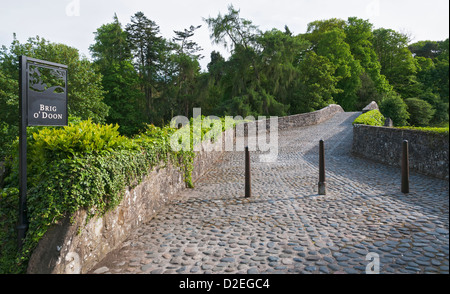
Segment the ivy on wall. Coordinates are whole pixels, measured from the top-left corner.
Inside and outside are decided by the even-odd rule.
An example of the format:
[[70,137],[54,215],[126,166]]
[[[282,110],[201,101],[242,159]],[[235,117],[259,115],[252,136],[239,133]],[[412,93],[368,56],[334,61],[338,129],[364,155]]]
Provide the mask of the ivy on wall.
[[[176,151],[171,149],[170,138],[176,132],[190,132],[190,145],[193,145],[192,135],[193,127],[186,127],[179,130],[168,126],[161,128],[148,124],[146,130],[133,138],[122,137],[118,131],[119,126],[97,124],[89,120],[72,123],[62,128],[37,128],[29,130],[28,138],[28,187],[27,202],[29,227],[22,251],[17,253],[17,234],[15,230],[18,216],[18,152],[7,158],[5,185],[0,195],[0,269],[0,273],[25,273],[28,260],[34,248],[50,226],[66,216],[71,216],[80,209],[85,209],[88,213],[88,219],[94,216],[100,216],[117,206],[123,198],[126,187],[133,187],[139,184],[148,173],[157,165],[171,163],[184,171],[186,187],[193,187],[191,176],[195,154],[192,149]],[[201,131],[202,139],[214,139],[217,135],[211,135],[212,124],[203,116],[204,123]],[[189,126],[195,126],[191,118]],[[220,132],[225,129],[223,123]]]

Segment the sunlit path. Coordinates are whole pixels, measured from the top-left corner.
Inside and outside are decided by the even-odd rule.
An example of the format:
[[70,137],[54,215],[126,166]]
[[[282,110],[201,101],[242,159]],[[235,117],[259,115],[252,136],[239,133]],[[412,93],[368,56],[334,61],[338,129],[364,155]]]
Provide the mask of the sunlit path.
[[[276,163],[260,163],[256,152],[252,152],[252,198],[244,198],[244,152],[227,152],[218,164],[195,183],[195,188],[181,192],[178,199],[166,207],[152,220],[135,231],[120,249],[113,252],[93,269],[93,273],[354,273],[364,273],[371,259],[365,260],[369,253],[379,258],[379,273],[448,273],[449,244],[448,239],[448,182],[414,173],[410,175],[411,191],[408,195],[400,193],[400,173],[399,169],[352,157],[350,153],[352,138],[352,122],[360,113],[339,113],[320,125],[292,129],[279,132],[279,155]],[[321,138],[325,141],[327,195],[319,196],[317,191],[318,173],[318,143]]]

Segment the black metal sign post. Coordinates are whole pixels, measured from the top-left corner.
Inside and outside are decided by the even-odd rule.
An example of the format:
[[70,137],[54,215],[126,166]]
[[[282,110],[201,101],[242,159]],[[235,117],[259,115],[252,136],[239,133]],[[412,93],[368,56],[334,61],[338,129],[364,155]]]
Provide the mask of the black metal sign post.
[[18,233],[18,248],[21,250],[25,236],[28,227],[26,202],[27,186],[26,180],[27,174],[27,134],[26,130],[27,126],[27,106],[26,99],[27,101],[26,88],[27,81],[26,72],[26,57],[22,56],[19,59],[19,68],[20,72],[19,77],[19,87],[20,91],[19,106],[19,115],[20,119],[19,126],[19,191],[20,195],[19,204],[19,223],[17,227]]
[[19,190],[20,194],[19,203],[19,222],[17,227],[18,233],[18,247],[21,251],[28,226],[27,211],[27,126],[63,126],[68,124],[67,91],[67,66],[42,60],[31,58],[24,56],[20,56],[19,59],[19,163]]

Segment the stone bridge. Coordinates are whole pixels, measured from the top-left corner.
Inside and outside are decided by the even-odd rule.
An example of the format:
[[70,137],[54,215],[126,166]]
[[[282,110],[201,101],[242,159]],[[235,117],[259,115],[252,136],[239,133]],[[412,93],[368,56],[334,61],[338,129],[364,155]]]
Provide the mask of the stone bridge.
[[[195,182],[195,188],[181,191],[173,201],[161,209],[153,219],[138,227],[120,247],[109,254],[92,269],[89,273],[249,273],[365,273],[368,266],[370,271],[376,271],[379,260],[379,273],[449,273],[449,181],[410,172],[410,194],[400,193],[400,169],[355,157],[350,154],[352,143],[352,122],[360,113],[339,112],[328,120],[316,125],[280,130],[278,160],[273,163],[261,163],[257,152],[251,152],[252,182],[252,198],[244,198],[244,152],[226,152],[218,163]],[[318,195],[318,143],[321,138],[325,141],[327,195]]]

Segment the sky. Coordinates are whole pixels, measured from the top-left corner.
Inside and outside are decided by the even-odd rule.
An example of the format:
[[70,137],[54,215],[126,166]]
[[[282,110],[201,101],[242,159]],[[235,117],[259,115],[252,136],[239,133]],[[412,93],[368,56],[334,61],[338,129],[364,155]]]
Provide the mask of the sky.
[[283,30],[286,24],[294,34],[305,33],[309,22],[334,18],[346,19],[353,16],[369,20],[374,26],[374,30],[381,27],[409,34],[413,42],[424,40],[444,40],[449,37],[449,0],[303,0],[197,0],[193,1],[171,0],[21,0],[0,0],[0,46],[9,47],[13,39],[13,33],[16,33],[17,39],[23,43],[30,37],[39,36],[51,42],[64,44],[77,48],[85,57],[90,58],[89,46],[94,43],[94,32],[103,24],[111,23],[115,12],[124,28],[132,16],[139,11],[159,25],[161,35],[167,39],[174,37],[174,30],[181,31],[193,25],[202,25],[193,38],[203,49],[202,53],[205,57],[201,61],[202,69],[206,69],[206,65],[210,60],[210,53],[214,50],[221,52],[226,58],[230,55],[221,45],[212,45],[209,35],[209,28],[202,18],[215,17],[220,13],[225,14],[230,3],[236,9],[240,9],[240,16],[251,21],[263,31],[275,28]]

